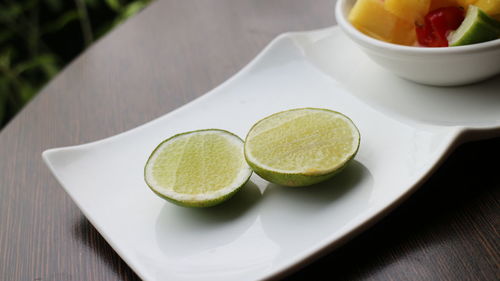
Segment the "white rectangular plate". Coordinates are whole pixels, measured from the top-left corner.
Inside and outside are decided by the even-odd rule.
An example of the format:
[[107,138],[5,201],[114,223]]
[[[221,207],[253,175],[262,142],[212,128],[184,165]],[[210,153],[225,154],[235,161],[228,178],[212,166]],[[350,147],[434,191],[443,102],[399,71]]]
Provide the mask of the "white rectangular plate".
[[[425,87],[394,77],[369,61],[336,27],[320,31],[284,34],[276,39],[249,65],[222,85],[198,99],[158,119],[119,135],[89,144],[48,150],[43,153],[44,160],[64,188],[86,216],[109,243],[140,277],[146,280],[252,280],[276,277],[295,269],[302,263],[336,246],[368,226],[409,195],[446,155],[461,136],[471,136],[468,132],[482,132],[473,136],[498,135],[500,120],[500,95],[493,93],[500,88],[500,78],[475,85],[456,89]],[[224,204],[209,209],[191,209],[175,206],[156,196],[143,181],[143,167],[150,153],[161,141],[175,134],[196,129],[217,128],[228,130],[244,138],[250,127],[261,118],[279,111],[300,107],[320,107],[339,111],[350,117],[358,127],[362,136],[360,149],[354,161],[341,173],[325,183],[305,188],[288,188],[271,184],[254,175],[241,192]]]

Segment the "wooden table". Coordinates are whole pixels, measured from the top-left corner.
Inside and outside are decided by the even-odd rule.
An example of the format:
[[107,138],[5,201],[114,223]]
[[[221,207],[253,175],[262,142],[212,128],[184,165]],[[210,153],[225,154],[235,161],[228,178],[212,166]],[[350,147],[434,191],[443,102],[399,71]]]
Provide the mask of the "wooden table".
[[[40,154],[46,148],[79,144],[107,137],[130,129],[164,114],[203,94],[225,80],[251,60],[271,39],[281,32],[326,27],[334,24],[334,0],[305,1],[301,0],[209,0],[201,1],[171,0],[158,1],[99,41],[55,78],[0,134],[0,280],[139,280],[136,276],[96,231],[62,189],[42,162]],[[290,276],[286,280],[299,280],[324,272],[329,280],[496,280],[500,277],[499,211],[500,179],[499,171],[500,143],[499,138],[462,145],[413,196],[382,221],[350,242]]]

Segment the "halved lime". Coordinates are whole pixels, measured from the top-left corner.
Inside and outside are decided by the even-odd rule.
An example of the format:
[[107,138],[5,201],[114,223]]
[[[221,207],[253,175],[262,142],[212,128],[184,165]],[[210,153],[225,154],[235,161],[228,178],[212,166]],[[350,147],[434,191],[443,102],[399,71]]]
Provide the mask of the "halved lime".
[[300,108],[277,113],[262,119],[253,126],[246,137],[244,149],[246,160],[255,172],[263,178],[271,182],[287,186],[304,186],[314,184],[325,180],[331,177],[343,168],[354,157],[358,150],[360,142],[360,133],[352,121],[341,113],[326,109],[310,108]]
[[470,5],[464,20],[457,30],[449,34],[449,46],[457,46],[473,44],[494,40],[500,38],[500,22],[490,17],[478,7],[473,5]]
[[215,129],[192,131],[176,135],[160,143],[152,153],[147,162],[144,171],[146,183],[157,195],[178,205],[190,207],[206,207],[218,204],[229,198],[247,182],[252,172],[243,155],[243,141],[237,136],[227,131]]

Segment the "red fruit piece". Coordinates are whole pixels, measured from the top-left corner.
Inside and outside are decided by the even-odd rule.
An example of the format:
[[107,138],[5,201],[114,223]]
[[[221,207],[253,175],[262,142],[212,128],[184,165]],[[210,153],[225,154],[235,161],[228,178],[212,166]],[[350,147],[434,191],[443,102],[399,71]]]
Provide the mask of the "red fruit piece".
[[449,32],[457,29],[464,19],[465,13],[463,8],[459,7],[442,7],[444,8],[439,8],[430,12],[425,16],[424,25],[417,25],[416,28],[417,38],[420,45],[430,47],[447,47],[448,45],[447,36]]

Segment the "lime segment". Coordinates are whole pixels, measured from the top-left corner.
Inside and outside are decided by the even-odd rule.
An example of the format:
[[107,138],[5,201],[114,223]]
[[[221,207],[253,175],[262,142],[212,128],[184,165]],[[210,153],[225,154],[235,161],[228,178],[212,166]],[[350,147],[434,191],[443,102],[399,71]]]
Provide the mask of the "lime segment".
[[470,5],[464,20],[457,30],[453,32],[449,35],[449,46],[459,46],[472,44],[494,40],[500,38],[500,22],[490,17],[480,9],[474,5]]
[[215,129],[188,132],[173,136],[160,144],[152,153],[145,166],[145,180],[148,186],[159,196],[179,205],[191,207],[206,207],[218,204],[226,200],[245,184],[252,172],[250,168],[245,161],[243,154],[243,141],[235,135],[226,131]]
[[350,119],[340,113],[326,109],[308,108],[301,108],[280,112],[263,119],[253,126],[246,137],[245,146],[245,156],[248,163],[257,174],[268,181],[287,186],[301,186],[310,185],[327,179],[343,168],[354,156],[358,150],[360,141],[359,131]]

